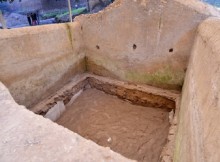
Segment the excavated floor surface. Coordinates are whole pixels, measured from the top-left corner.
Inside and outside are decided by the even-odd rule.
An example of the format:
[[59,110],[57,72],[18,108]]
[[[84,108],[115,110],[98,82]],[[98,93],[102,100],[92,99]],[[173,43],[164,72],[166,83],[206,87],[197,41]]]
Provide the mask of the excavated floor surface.
[[114,151],[119,153],[128,158],[141,161],[157,162],[163,147],[165,145],[169,129],[169,113],[167,109],[152,108],[133,105],[128,102],[121,100],[114,96],[106,94],[104,92],[94,89],[87,89],[82,93],[57,121],[57,123],[77,133],[86,138],[91,140],[104,147],[110,147]]

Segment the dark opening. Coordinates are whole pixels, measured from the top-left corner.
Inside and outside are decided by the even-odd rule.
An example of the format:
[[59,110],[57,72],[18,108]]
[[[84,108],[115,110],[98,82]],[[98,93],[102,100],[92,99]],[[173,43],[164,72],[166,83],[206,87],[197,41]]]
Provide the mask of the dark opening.
[[133,44],[133,49],[134,51],[137,47],[137,45],[135,44]]
[[99,45],[96,45],[96,48],[99,49],[100,49]]
[[173,48],[172,48],[168,50],[170,51],[168,52],[173,52]]

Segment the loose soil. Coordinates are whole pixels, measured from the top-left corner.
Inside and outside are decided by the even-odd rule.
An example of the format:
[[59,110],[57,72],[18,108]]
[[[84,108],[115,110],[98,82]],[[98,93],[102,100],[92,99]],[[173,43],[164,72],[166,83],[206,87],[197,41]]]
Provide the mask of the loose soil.
[[134,105],[126,101],[121,100],[114,96],[106,94],[104,92],[94,89],[86,89],[64,113],[57,122],[59,124],[79,134],[85,138],[89,139],[104,147],[110,147],[114,151],[119,153],[128,158],[140,161],[153,162],[157,162],[163,147],[165,145],[168,134],[169,126],[169,113],[167,109],[152,108]]

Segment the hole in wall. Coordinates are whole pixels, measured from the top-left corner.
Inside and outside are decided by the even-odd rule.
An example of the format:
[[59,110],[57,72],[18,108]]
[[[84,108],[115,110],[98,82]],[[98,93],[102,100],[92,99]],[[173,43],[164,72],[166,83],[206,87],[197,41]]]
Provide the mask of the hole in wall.
[[98,45],[96,45],[96,49],[100,49],[100,46]]
[[171,47],[169,50],[170,53],[174,51],[173,47],[172,49]]
[[83,30],[83,26],[81,26],[81,30]]
[[135,44],[133,44],[133,49],[134,51],[137,47],[137,45]]

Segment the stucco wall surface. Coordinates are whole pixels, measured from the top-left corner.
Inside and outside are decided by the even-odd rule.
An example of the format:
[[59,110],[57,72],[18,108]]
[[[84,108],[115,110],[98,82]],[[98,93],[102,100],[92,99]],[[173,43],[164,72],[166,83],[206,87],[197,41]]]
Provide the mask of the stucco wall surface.
[[75,74],[84,72],[85,68],[84,54],[81,47],[82,45],[81,29],[79,23],[73,23],[71,24],[49,25],[45,26],[31,27],[8,30],[0,30],[0,79],[9,89],[13,97],[18,103],[29,107],[35,104],[43,97],[54,92],[70,80]]
[[220,121],[220,51],[220,34],[219,36],[220,28],[220,19],[214,18],[209,18],[202,23],[199,27],[193,49],[183,89],[183,93],[180,111],[178,131],[176,142],[175,154],[174,158],[176,162],[216,162],[220,161],[220,129],[219,125]]
[[0,103],[1,107],[0,114],[0,161],[3,162],[68,162],[75,162],[79,161],[92,162],[98,161],[111,162],[130,162],[133,160],[129,160],[118,154],[112,151],[108,148],[101,147],[91,141],[87,140],[65,128],[56,124],[49,120],[35,114],[28,110],[23,106],[19,106],[13,99],[6,87],[0,82]]
[[87,61],[87,68],[89,71],[99,75],[110,76],[119,79],[138,83],[142,83],[164,88],[173,89],[180,89],[183,83],[184,78],[192,45],[194,40],[195,32],[199,23],[203,20],[211,15],[219,16],[219,13],[212,7],[199,2],[193,2],[188,0],[184,1],[178,0],[116,0],[115,2],[103,11],[93,15],[85,15],[77,17],[76,20],[82,24],[83,30],[83,38],[85,46]]

